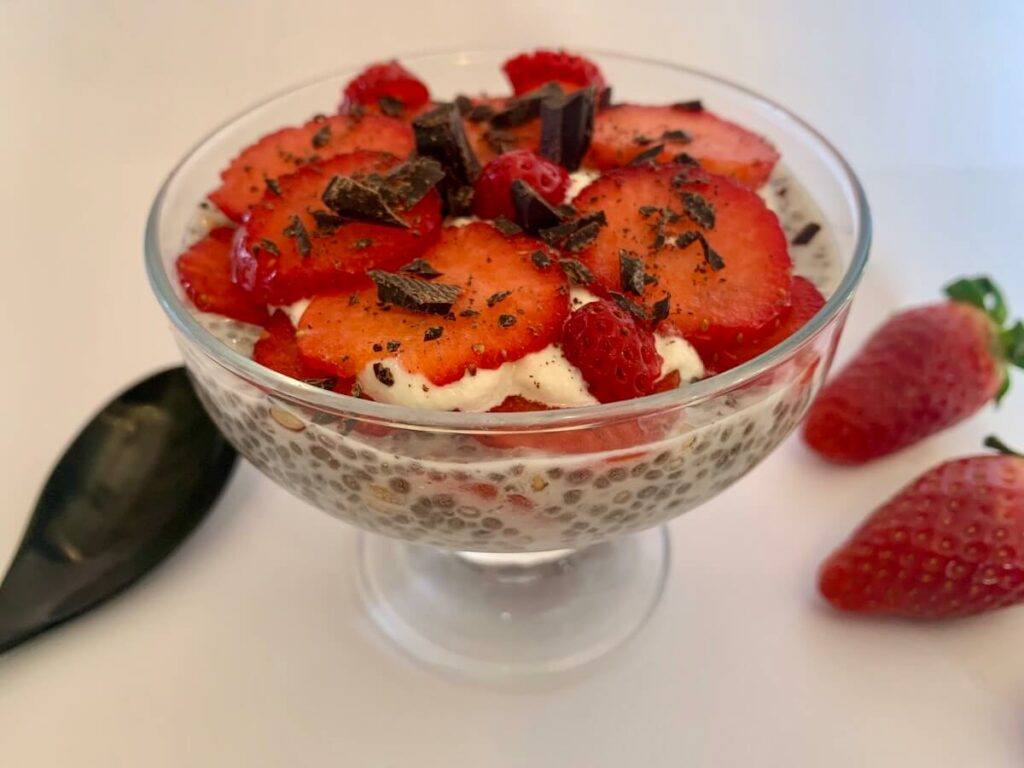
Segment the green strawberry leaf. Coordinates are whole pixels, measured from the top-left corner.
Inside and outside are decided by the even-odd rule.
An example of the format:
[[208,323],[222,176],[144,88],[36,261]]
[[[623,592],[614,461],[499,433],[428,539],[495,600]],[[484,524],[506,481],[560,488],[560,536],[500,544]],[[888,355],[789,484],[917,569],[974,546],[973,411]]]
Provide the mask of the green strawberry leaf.
[[977,276],[972,278],[962,278],[946,286],[945,292],[951,299],[976,306],[986,312],[989,316],[1001,328],[1007,319],[1007,308],[1001,292],[994,282],[986,276]]
[[984,439],[983,444],[984,446],[995,450],[1002,454],[1024,458],[1024,456],[1020,452],[1016,451],[1009,447],[994,435],[989,435]]

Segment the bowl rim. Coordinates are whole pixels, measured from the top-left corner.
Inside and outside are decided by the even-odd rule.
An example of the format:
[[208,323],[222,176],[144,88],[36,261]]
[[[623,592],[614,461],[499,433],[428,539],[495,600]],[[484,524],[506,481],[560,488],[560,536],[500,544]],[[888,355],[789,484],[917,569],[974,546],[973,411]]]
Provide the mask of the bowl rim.
[[[728,371],[673,390],[624,401],[545,411],[504,413],[441,411],[370,401],[326,390],[291,378],[254,362],[218,339],[197,320],[174,289],[169,272],[164,266],[158,229],[167,192],[187,163],[223,131],[261,107],[311,86],[355,74],[361,67],[350,66],[288,86],[236,113],[204,135],[178,161],[161,184],[148,213],[144,236],[144,252],[147,276],[158,301],[178,331],[214,361],[269,393],[297,405],[341,416],[429,430],[467,432],[524,431],[532,429],[547,431],[570,429],[693,405],[737,389],[775,367],[829,325],[851,301],[868,259],[872,236],[871,214],[864,188],[847,160],[819,131],[783,106],[745,86],[702,70],[656,58],[599,49],[578,49],[584,55],[665,68],[714,82],[776,112],[805,132],[836,165],[853,196],[857,230],[852,257],[842,279],[822,308],[798,331],[770,350]],[[469,49],[444,49],[418,52],[396,57],[411,67],[426,59],[488,55],[515,55],[518,51],[499,46]]]

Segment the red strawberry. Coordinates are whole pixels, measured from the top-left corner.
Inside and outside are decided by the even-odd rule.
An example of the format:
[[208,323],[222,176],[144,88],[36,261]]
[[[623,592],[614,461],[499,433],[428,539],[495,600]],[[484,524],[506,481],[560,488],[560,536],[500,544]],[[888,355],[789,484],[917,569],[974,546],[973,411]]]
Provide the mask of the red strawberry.
[[216,313],[249,323],[262,324],[267,316],[265,304],[261,302],[232,282],[230,253],[235,230],[229,227],[220,227],[213,230],[179,257],[176,265],[180,283],[195,306],[202,311]]
[[662,359],[656,349],[654,335],[627,312],[612,302],[604,299],[588,303],[570,315],[565,324],[561,345],[566,359],[580,370],[590,392],[601,402],[605,403],[641,397],[652,393],[661,374]]
[[536,267],[530,255],[547,249],[542,243],[523,235],[507,237],[488,224],[479,222],[462,227],[444,229],[438,242],[420,257],[441,274],[430,282],[459,286],[462,290],[447,316],[422,313],[396,306],[379,305],[376,286],[345,295],[315,297],[301,319],[297,338],[304,357],[330,367],[334,375],[344,378],[355,376],[375,361],[397,357],[405,370],[421,374],[438,386],[458,380],[469,370],[494,368],[543,348],[557,339],[570,307],[565,277],[557,266]]
[[309,164],[360,149],[388,152],[399,157],[407,157],[415,147],[410,125],[395,118],[374,114],[359,115],[320,116],[301,126],[282,129],[266,136],[242,151],[221,174],[222,184],[209,197],[231,220],[240,221],[247,208],[259,201],[268,190],[272,193],[276,180],[281,176],[292,173]]
[[482,114],[471,110],[464,118],[463,122],[467,137],[480,163],[486,164],[503,153],[521,149],[536,152],[540,143],[540,118],[535,118],[515,126],[503,128],[494,128],[484,116],[503,111],[509,104],[510,99],[481,96],[471,99],[474,109],[485,110]]
[[667,162],[684,152],[711,172],[730,177],[755,190],[767,180],[779,156],[774,147],[763,138],[702,108],[696,102],[688,105],[664,106],[617,105],[599,112],[595,119],[595,129],[587,159],[588,163],[600,169],[624,166],[639,154],[659,145],[664,147],[656,157],[657,162]]
[[568,174],[564,168],[527,150],[518,150],[506,153],[489,162],[482,170],[475,184],[474,212],[477,216],[488,218],[503,216],[511,220],[517,218],[511,195],[511,187],[513,180],[522,179],[553,206],[563,202],[569,181]]
[[703,362],[710,373],[720,373],[735,367],[764,353],[778,345],[806,324],[824,305],[825,299],[811,282],[801,277],[794,277],[791,286],[791,306],[774,331],[764,338],[747,341],[732,348],[721,348]]
[[583,57],[562,51],[538,50],[532,52],[520,54],[506,61],[502,68],[512,85],[516,95],[527,93],[549,82],[557,82],[566,90],[573,90],[593,84],[599,92],[607,86],[605,80],[597,65]]
[[255,362],[296,379],[303,380],[317,378],[317,372],[302,360],[296,340],[295,331],[290,319],[282,310],[276,310],[265,325],[264,330],[254,347],[252,357]]
[[427,87],[396,60],[371,65],[365,69],[345,86],[343,93],[344,98],[339,111],[350,111],[354,105],[366,106],[378,106],[382,98],[396,103],[393,107],[416,108],[428,103],[430,96]]
[[968,417],[999,396],[1008,384],[1007,364],[1024,365],[1024,327],[1019,323],[1007,330],[1002,330],[1007,310],[995,285],[986,277],[955,282],[946,289],[952,300],[906,310],[894,316],[873,334],[861,351],[822,391],[810,410],[802,432],[808,445],[830,461],[858,464],[895,452]]
[[383,153],[362,151],[336,157],[304,168],[279,180],[278,193],[268,193],[261,202],[251,208],[244,226],[244,235],[237,240],[233,256],[234,276],[239,285],[265,298],[267,303],[281,305],[321,292],[342,289],[366,282],[365,273],[368,269],[397,267],[409,261],[428,247],[440,232],[441,212],[439,195],[434,189],[402,216],[409,228],[350,220],[331,222],[316,214],[329,214],[320,198],[332,177],[386,172],[400,164],[400,160]]
[[[925,619],[961,616],[1011,605],[1024,600],[1024,460],[1018,455],[979,455],[946,462],[924,473],[871,515],[823,565],[819,575],[819,590],[835,607],[847,611]],[[1000,442],[990,437],[985,444],[1005,451]]]
[[777,319],[790,303],[791,266],[786,239],[776,217],[756,194],[723,177],[711,175],[691,166],[668,165],[629,167],[608,172],[579,193],[573,203],[583,214],[602,210],[608,220],[593,245],[579,255],[605,291],[627,292],[622,282],[624,256],[642,259],[647,275],[640,295],[629,296],[657,317],[668,307],[664,323],[692,343],[704,359],[709,359],[720,349],[734,347],[739,341],[763,338],[777,328]]

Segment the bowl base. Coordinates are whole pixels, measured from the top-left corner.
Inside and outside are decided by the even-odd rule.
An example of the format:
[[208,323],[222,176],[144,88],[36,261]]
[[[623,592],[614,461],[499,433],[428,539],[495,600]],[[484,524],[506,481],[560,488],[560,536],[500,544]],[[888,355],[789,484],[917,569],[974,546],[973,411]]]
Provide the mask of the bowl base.
[[568,672],[599,658],[626,641],[643,626],[662,594],[669,566],[669,539],[664,525],[582,549],[520,554],[499,554],[445,551],[365,533],[359,539],[358,576],[360,593],[374,622],[402,651],[427,666],[461,676],[497,680]]

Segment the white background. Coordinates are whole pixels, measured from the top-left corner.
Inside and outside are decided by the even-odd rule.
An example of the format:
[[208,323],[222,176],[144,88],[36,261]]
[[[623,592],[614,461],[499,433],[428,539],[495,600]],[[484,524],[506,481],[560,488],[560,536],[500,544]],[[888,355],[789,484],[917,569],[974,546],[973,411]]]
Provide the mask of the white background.
[[[666,597],[647,629],[621,652],[576,678],[517,693],[454,683],[417,668],[386,648],[357,609],[350,566],[354,532],[297,501],[245,465],[208,522],[165,567],[121,599],[67,628],[0,658],[0,766],[530,766],[1020,766],[1024,758],[1024,608],[937,627],[851,620],[832,615],[815,599],[814,567],[861,517],[916,473],[944,458],[974,451],[989,430],[1024,445],[1024,391],[1005,405],[900,455],[861,470],[827,468],[792,439],[742,483],[671,526],[675,560]],[[0,0],[0,487],[0,566],[11,556],[48,467],[88,414],[122,385],[178,357],[145,281],[140,250],[145,212],[165,172],[208,128],[270,92],[320,73],[402,52],[451,47],[564,45],[616,49],[698,66],[755,88],[807,118],[843,150],[864,179],[875,214],[877,245],[841,351],[846,357],[879,319],[900,304],[928,299],[954,274],[989,271],[1000,279],[1016,307],[1024,306],[1024,3],[681,2],[480,1],[457,10],[452,2],[27,2]]]

